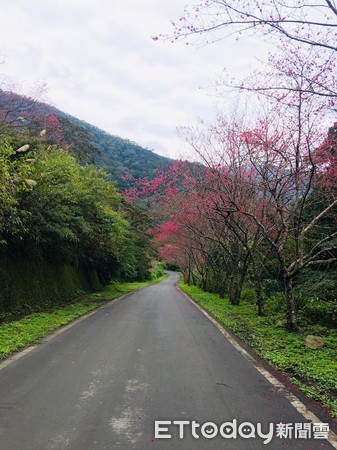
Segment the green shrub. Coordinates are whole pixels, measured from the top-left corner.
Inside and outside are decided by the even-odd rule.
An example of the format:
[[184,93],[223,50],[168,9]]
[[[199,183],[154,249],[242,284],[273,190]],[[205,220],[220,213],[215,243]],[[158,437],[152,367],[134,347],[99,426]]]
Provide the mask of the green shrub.
[[266,297],[270,297],[274,294],[278,293],[280,290],[280,286],[279,282],[275,279],[264,279],[262,282],[262,286],[264,293]]
[[270,312],[271,311],[272,311],[276,313],[285,312],[285,305],[284,294],[281,292],[277,292],[279,293],[275,293],[266,300],[266,304]]
[[301,306],[299,309],[299,317],[302,322],[309,322],[313,324],[320,324],[324,326],[333,327],[337,327],[337,301],[327,301],[321,300],[317,298],[307,298],[304,302],[302,297]]
[[180,270],[178,266],[176,264],[165,262],[164,265],[164,269],[172,271],[178,271]]
[[314,270],[307,269],[302,272],[296,281],[295,290],[298,296],[306,298],[309,297],[316,297],[322,300],[332,301],[337,299],[337,272],[336,268],[324,271]]
[[240,298],[241,301],[249,303],[255,304],[257,300],[256,299],[256,294],[254,290],[254,289],[248,287],[244,287],[242,290]]
[[155,266],[150,270],[150,279],[153,280],[154,280],[161,277],[165,275],[164,270],[164,263],[160,262],[157,262]]

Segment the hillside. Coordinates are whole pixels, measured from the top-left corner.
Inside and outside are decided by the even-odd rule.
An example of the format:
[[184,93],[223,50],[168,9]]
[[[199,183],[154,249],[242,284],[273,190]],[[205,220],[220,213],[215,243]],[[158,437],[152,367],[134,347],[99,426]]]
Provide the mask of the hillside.
[[[166,168],[172,163],[171,159],[159,155],[127,139],[113,135],[47,104],[10,92],[0,90],[0,125],[6,123],[17,128],[27,125],[31,129],[40,130],[44,128],[50,129],[52,127],[54,136],[50,143],[63,141],[71,153],[75,155],[80,162],[93,162],[106,170],[121,189],[129,187],[133,179],[142,178],[153,178],[156,168]],[[56,116],[57,120],[53,120],[52,116]],[[126,181],[125,177],[126,172],[128,176]]]
[[170,166],[172,162],[171,159],[161,156],[148,149],[144,148],[130,140],[113,135],[97,127],[75,117],[64,113],[56,108],[52,108],[55,115],[60,118],[61,122],[64,128],[64,120],[86,131],[91,139],[90,144],[97,148],[97,153],[93,155],[94,162],[99,166],[104,167],[114,181],[117,181],[119,187],[124,188],[128,186],[130,182],[124,179],[126,171],[133,179],[142,178],[153,178],[156,168],[165,168]]

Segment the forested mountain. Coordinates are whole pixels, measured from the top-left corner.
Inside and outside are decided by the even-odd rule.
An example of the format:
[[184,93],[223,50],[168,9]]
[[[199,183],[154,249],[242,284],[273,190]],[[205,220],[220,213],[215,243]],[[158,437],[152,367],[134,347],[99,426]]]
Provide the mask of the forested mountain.
[[12,92],[7,92],[0,90],[0,124],[9,123],[11,127],[26,127],[40,132],[44,127],[47,131],[46,137],[52,143],[63,143],[76,158],[81,162],[94,162],[99,166],[103,167],[120,188],[128,188],[134,179],[141,178],[154,178],[156,168],[166,168],[170,166],[173,160],[159,155],[129,140],[108,133],[95,126],[68,114],[54,107],[27,97],[21,96]]
[[[62,126],[65,130],[67,125],[71,124],[79,130],[86,132],[90,141],[86,142],[97,149],[97,153],[93,154],[93,159],[96,164],[105,168],[105,169],[118,184],[118,186],[123,188],[128,187],[132,179],[143,178],[154,178],[156,168],[168,168],[172,163],[171,159],[161,156],[148,149],[146,149],[131,141],[108,133],[91,124],[64,113],[56,108],[52,108],[55,114],[60,120]],[[82,140],[82,146],[85,141]],[[129,176],[125,177],[126,173]]]

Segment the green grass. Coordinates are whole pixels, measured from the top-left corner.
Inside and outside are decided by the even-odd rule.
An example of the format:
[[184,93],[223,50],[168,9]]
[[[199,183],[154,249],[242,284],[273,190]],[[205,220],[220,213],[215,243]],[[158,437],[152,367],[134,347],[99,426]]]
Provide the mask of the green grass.
[[[181,281],[179,285],[181,289],[189,295],[215,318],[255,350],[257,354],[265,359],[276,368],[290,375],[291,381],[310,397],[320,402],[331,411],[332,417],[337,417],[337,330],[333,330],[320,326],[311,326],[302,324],[299,333],[288,333],[284,327],[284,313],[274,301],[266,302],[266,317],[258,317],[256,311],[256,305],[251,302],[243,302],[239,307],[229,304],[228,299],[220,299],[218,295],[205,292],[194,286],[187,286]],[[324,338],[325,345],[322,349],[313,350],[304,346],[304,339],[309,334],[318,334]]]
[[165,277],[163,276],[154,280],[142,282],[122,283],[113,283],[106,286],[102,291],[90,294],[69,304],[62,306],[53,308],[48,311],[38,312],[29,315],[19,320],[4,323],[0,325],[0,359],[4,358],[19,349],[38,342],[43,337],[52,331],[64,325],[94,309],[102,305],[104,302],[112,300],[125,294],[145,286],[161,281]]

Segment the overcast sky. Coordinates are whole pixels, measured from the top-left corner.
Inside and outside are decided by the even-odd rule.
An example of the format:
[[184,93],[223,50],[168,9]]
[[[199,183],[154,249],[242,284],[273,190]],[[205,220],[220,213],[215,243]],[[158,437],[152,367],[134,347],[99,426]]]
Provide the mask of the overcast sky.
[[151,40],[151,36],[172,31],[170,21],[182,15],[185,5],[194,0],[59,0],[51,2],[44,0],[10,0],[2,3],[0,21],[0,56],[5,56],[5,62],[0,68],[0,72],[23,83],[46,82],[49,98],[54,105],[62,110],[99,127],[112,134],[127,138],[160,154],[175,157],[183,153],[182,146],[175,130],[179,126],[193,125],[199,117],[210,120],[216,115],[217,106],[226,104],[226,99],[214,97],[212,90],[207,89],[225,67],[231,74],[239,74],[255,63],[253,59],[257,51],[256,44],[249,42],[223,41],[211,46],[199,48],[180,42],[174,43]]

